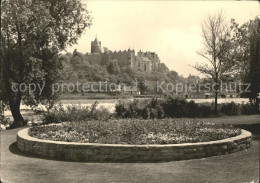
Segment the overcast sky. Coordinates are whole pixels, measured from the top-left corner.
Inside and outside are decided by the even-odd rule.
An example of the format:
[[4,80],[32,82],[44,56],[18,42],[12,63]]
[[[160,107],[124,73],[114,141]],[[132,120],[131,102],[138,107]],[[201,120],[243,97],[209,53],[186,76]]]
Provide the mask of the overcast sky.
[[260,7],[257,1],[179,1],[129,1],[111,1],[89,0],[87,4],[90,11],[93,17],[93,24],[79,40],[77,45],[70,47],[67,51],[71,52],[75,49],[83,53],[90,52],[90,46],[91,40],[94,40],[96,35],[102,43],[102,47],[106,47],[111,50],[124,50],[130,48],[134,48],[136,52],[140,50],[145,51],[152,51],[158,53],[161,61],[167,65],[169,69],[177,71],[180,75],[187,76],[190,74],[198,75],[198,72],[188,65],[193,65],[197,62],[204,62],[204,60],[195,53],[202,48],[201,29],[201,23],[205,17],[209,14],[215,13],[221,10],[223,11],[228,22],[233,18],[241,24],[260,15]]

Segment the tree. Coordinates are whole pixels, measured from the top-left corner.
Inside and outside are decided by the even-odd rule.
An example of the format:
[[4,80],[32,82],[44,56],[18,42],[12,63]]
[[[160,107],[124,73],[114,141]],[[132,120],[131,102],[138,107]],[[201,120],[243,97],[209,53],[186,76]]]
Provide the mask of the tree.
[[172,70],[168,72],[167,75],[171,80],[172,82],[177,83],[179,80],[179,74],[175,71]]
[[191,74],[186,78],[187,84],[197,83],[201,80],[200,79],[198,76],[192,75]]
[[231,73],[231,69],[234,65],[234,61],[231,55],[232,49],[232,44],[230,36],[231,31],[227,24],[226,24],[224,20],[223,13],[221,12],[213,16],[208,16],[203,23],[202,28],[202,32],[203,32],[202,36],[203,38],[204,50],[197,52],[200,56],[204,58],[210,64],[197,64],[193,67],[200,72],[212,78],[213,81],[216,87],[214,88],[215,96],[215,113],[217,114],[218,111],[217,104],[219,86],[220,80],[227,75]]
[[169,73],[169,70],[167,66],[163,63],[160,63],[158,67],[158,71],[164,73],[165,75],[168,71]]
[[89,62],[85,56],[85,55],[79,52],[75,49],[73,53],[73,55],[70,61],[70,62],[74,68],[79,69],[87,67],[89,67],[90,63]]
[[101,65],[103,65],[108,66],[110,62],[111,58],[111,52],[108,48],[104,47],[103,46],[104,52],[102,55]]
[[243,81],[251,84],[250,87],[250,92],[245,95],[249,97],[252,104],[255,105],[255,109],[259,111],[259,99],[257,95],[260,91],[260,34],[260,18],[256,17],[255,19],[247,22],[240,26],[236,23],[234,19],[231,20],[232,23],[233,37],[236,52],[235,53],[236,63],[237,77]]
[[[3,94],[2,95],[3,88],[4,86],[2,81],[4,80],[2,80],[3,76],[1,71],[0,73],[0,120],[3,121],[4,115],[4,109]],[[0,52],[2,49],[2,32],[0,32]],[[0,27],[2,27],[2,22],[0,17]],[[0,72],[2,69],[2,64],[0,64]],[[0,8],[2,4],[2,0],[0,0]],[[0,16],[2,15],[1,11],[1,7],[0,10]]]
[[[57,1],[49,0],[3,0],[1,7],[2,11],[1,22],[2,20],[1,33],[2,44],[1,51],[1,73],[3,76],[1,94],[9,106],[14,120],[14,126],[19,126],[23,124],[24,120],[20,112],[20,105],[22,100],[26,104],[33,105],[53,99],[51,84],[59,78],[57,70],[62,68],[58,58],[58,53],[69,45],[75,44],[82,33],[91,23],[91,18],[83,3],[79,0],[61,0]],[[27,87],[31,83],[45,87],[42,92],[38,88],[34,91],[25,90],[26,92],[19,91],[14,91],[12,87],[14,82],[19,85],[24,83]]]
[[118,60],[111,60],[108,66],[107,65],[107,69],[108,73],[112,74],[116,74],[115,75],[119,73],[120,72],[120,68],[118,64]]

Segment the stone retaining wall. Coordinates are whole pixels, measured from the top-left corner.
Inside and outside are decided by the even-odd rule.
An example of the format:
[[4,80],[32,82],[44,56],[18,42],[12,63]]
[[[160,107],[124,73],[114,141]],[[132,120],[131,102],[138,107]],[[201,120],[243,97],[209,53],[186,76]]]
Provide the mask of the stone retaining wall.
[[17,143],[18,149],[27,155],[45,158],[48,159],[89,162],[158,162],[180,160],[202,158],[214,156],[231,153],[249,148],[252,142],[252,133],[241,129],[241,135],[234,137],[222,140],[208,142],[196,143],[175,144],[159,145],[139,145],[109,144],[87,143],[61,142],[57,141],[45,140],[34,138],[28,135],[29,128],[20,130],[17,135]]

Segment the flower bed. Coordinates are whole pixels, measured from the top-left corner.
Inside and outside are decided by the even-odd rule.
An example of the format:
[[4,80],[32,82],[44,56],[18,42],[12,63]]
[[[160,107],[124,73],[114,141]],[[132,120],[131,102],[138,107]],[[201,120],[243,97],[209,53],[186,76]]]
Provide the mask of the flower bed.
[[99,121],[73,122],[69,122],[58,124],[39,126],[32,127],[29,131],[29,135],[39,139],[70,142],[89,143],[118,144],[135,144],[139,145],[146,144],[169,144],[192,143],[214,141],[233,137],[241,134],[241,130],[230,125],[221,124],[217,124],[195,120],[170,119],[158,120],[123,119],[119,120]]

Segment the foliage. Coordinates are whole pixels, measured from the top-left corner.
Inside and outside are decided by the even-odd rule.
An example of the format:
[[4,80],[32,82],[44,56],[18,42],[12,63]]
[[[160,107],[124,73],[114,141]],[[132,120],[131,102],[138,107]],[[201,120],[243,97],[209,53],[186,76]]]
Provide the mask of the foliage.
[[108,73],[113,74],[118,74],[120,72],[120,68],[118,64],[118,60],[111,60],[108,66],[107,65],[107,69]]
[[[145,119],[164,118],[181,118],[183,117],[192,118],[213,117],[215,114],[214,108],[214,104],[198,104],[193,101],[182,100],[178,99],[151,99],[153,100],[147,99],[149,100],[135,100],[132,102],[119,102],[116,106],[116,116],[120,118],[141,118]],[[228,115],[228,116],[244,114],[257,114],[257,111],[252,108],[252,105],[248,104],[237,104],[233,102],[227,103],[219,104],[220,111],[219,111],[218,115]]]
[[168,67],[163,63],[160,63],[158,67],[158,71],[164,73],[168,73],[169,71]]
[[197,104],[193,101],[189,101],[177,99],[169,99],[165,101],[164,107],[165,113],[167,117],[187,117],[191,118],[202,117],[212,117],[214,114],[213,106],[210,104]]
[[180,79],[179,77],[180,77],[176,71],[172,71],[172,70],[168,72],[167,75],[170,79],[171,80],[177,83]]
[[127,103],[119,101],[115,108],[117,117],[126,118],[142,118],[146,119],[157,118],[163,118],[164,116],[164,112],[160,103],[157,99],[152,99],[152,101],[148,100],[139,100],[135,99],[133,102],[129,102]]
[[88,67],[90,64],[89,62],[84,55],[84,54],[81,53],[76,50],[74,50],[73,55],[70,61],[73,67],[78,68],[76,69],[84,68]]
[[234,54],[236,61],[236,67],[237,73],[236,77],[244,81],[248,81],[250,73],[250,64],[253,68],[254,66],[249,63],[252,61],[252,57],[254,53],[258,53],[257,52],[254,47],[258,40],[260,35],[259,32],[259,23],[260,19],[257,17],[253,20],[251,20],[241,25],[238,24],[235,20],[236,19],[231,19],[231,28],[233,32],[232,36],[233,42],[234,45],[236,49]]
[[11,125],[11,123],[10,119],[3,116],[1,118],[0,124],[7,126],[5,125]]
[[209,117],[213,115],[213,111],[212,106],[201,104],[202,105],[197,104],[193,101],[187,102],[186,100],[172,99],[165,99],[167,100],[159,99],[155,99],[155,98],[151,100],[150,99],[146,100],[135,100],[132,102],[125,103],[123,102],[119,102],[116,106],[116,114],[118,117],[127,118],[142,118],[147,119],[160,118],[164,118],[168,117],[173,118],[190,117],[194,118],[195,117]]
[[255,114],[259,114],[259,110],[253,105],[249,103],[247,104],[243,104],[242,107],[241,111],[243,111],[240,113],[247,115]]
[[59,141],[90,143],[122,144],[170,144],[191,143],[211,141],[223,139],[239,135],[241,133],[240,129],[234,127],[230,125],[209,123],[196,120],[171,119],[157,120],[144,120],[132,119],[124,120],[95,121],[87,121],[66,123],[40,126],[34,127],[29,130],[29,135],[38,138]]
[[240,115],[241,113],[241,109],[240,104],[236,104],[235,102],[230,102],[232,103],[226,103],[222,104],[220,110],[222,114],[227,115],[233,116],[236,115]]
[[[60,50],[64,50],[68,45],[72,45],[76,43],[78,38],[91,23],[91,17],[85,7],[80,0],[61,0],[57,1],[49,0],[3,0],[1,7],[2,12],[1,19],[2,24],[1,29],[1,37],[2,41],[1,54],[1,71],[3,74],[3,80],[1,92],[4,98],[9,105],[16,125],[19,126],[24,121],[20,111],[20,104],[22,100],[28,105],[36,105],[42,101],[49,100],[53,97],[51,90],[51,84],[57,80],[59,76],[59,71],[62,67],[57,56]],[[16,92],[12,91],[11,86],[13,82],[19,84],[23,83],[27,84],[32,83],[42,86],[44,85],[43,93],[38,89],[32,92],[27,91],[25,92],[20,91]]]
[[99,120],[106,120],[110,118],[111,118],[111,113],[106,108],[102,107],[98,108],[98,102],[96,102],[90,107],[86,106],[86,107],[79,105],[69,105],[65,108],[61,103],[49,111],[44,114],[43,117],[43,123],[46,124],[53,123],[57,123],[71,121],[83,121],[92,119]]
[[259,106],[260,104],[258,96],[257,96],[260,91],[260,51],[259,53],[260,47],[260,18],[256,17],[255,19],[247,22],[242,25],[237,24],[234,19],[231,20],[232,24],[233,35],[234,45],[236,49],[234,54],[236,59],[236,67],[237,73],[236,77],[241,79],[243,81],[251,84],[250,87],[250,92],[244,94],[250,98],[251,102],[255,105],[255,110],[259,110]]
[[[93,81],[94,82],[105,82],[105,81],[116,84],[123,83],[130,86],[134,84],[135,81],[138,81],[138,86],[142,94],[154,94],[156,89],[156,81],[162,81],[174,83],[182,82],[183,83],[185,82],[185,78],[179,76],[177,72],[173,71],[169,71],[166,65],[162,63],[159,64],[158,69],[150,73],[146,73],[140,69],[136,69],[134,70],[130,67],[121,67],[117,60],[111,59],[109,55],[111,51],[107,51],[102,54],[101,63],[96,63],[92,60],[88,60],[87,56],[75,50],[72,55],[68,53],[60,56],[61,63],[64,67],[61,78],[63,81],[70,82],[74,82],[79,80],[85,82]],[[150,82],[148,87],[143,84],[146,80]],[[68,62],[68,58],[71,60]]]
[[85,78],[86,79],[89,81],[98,81],[96,82],[103,81],[108,81],[108,74],[106,68],[102,66],[95,64],[91,65],[85,72],[86,73]]

